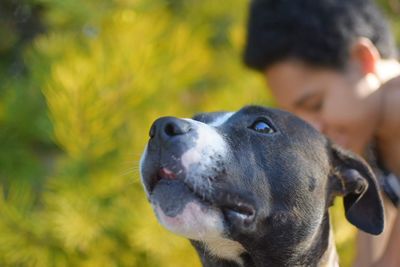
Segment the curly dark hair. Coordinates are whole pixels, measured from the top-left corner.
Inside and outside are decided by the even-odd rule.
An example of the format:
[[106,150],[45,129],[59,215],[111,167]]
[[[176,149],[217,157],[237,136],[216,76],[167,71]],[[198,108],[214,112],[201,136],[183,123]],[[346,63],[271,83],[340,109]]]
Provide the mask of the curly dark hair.
[[349,49],[356,38],[363,37],[369,38],[377,48],[382,58],[396,58],[396,50],[395,43],[387,22],[378,8],[372,0],[253,0],[250,5],[246,45],[244,51],[244,62],[249,67],[261,71],[275,63],[287,59],[296,59],[315,66],[321,66],[341,70],[345,68],[350,56]]

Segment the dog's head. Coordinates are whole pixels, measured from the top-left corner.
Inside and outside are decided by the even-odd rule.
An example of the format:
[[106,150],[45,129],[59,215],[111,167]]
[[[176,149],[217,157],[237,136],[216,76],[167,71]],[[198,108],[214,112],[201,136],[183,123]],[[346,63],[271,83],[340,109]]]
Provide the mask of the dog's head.
[[[339,195],[344,196],[346,216],[350,222],[364,231],[375,234],[381,233],[383,226],[383,210],[374,175],[364,161],[358,157],[333,145],[323,136],[302,120],[284,111],[253,106],[248,106],[235,113],[208,113],[200,114],[191,119],[180,119],[172,117],[166,117],[156,120],[150,130],[150,140],[140,162],[143,186],[161,224],[173,232],[193,240],[202,241],[212,249],[212,242],[224,240],[234,247],[235,253],[268,245],[280,247],[290,243],[296,245],[307,243],[321,225],[334,196]],[[213,251],[220,256],[229,258],[231,252]]]

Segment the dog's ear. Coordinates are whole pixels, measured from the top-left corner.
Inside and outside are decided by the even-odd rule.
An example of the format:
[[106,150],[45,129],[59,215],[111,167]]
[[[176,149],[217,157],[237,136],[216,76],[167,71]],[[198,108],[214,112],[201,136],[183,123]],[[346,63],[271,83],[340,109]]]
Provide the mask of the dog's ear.
[[333,178],[340,183],[336,187],[339,194],[343,195],[344,201],[345,213],[347,220],[355,226],[364,231],[371,234],[378,235],[383,231],[384,225],[384,211],[379,189],[375,176],[367,163],[360,157],[333,144],[331,144],[333,171]]

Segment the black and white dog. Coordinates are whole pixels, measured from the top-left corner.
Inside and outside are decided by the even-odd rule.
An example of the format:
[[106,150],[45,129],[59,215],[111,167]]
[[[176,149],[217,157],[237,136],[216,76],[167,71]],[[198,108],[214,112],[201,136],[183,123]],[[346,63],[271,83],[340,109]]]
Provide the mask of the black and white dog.
[[328,209],[335,196],[343,196],[346,216],[349,222],[368,233],[379,234],[383,229],[384,219],[382,203],[375,178],[369,167],[362,159],[332,144],[323,136],[302,120],[287,112],[255,106],[248,106],[235,113],[208,113],[200,114],[191,119],[164,117],[155,121],[150,130],[150,140],[141,159],[141,173],[143,185],[160,223],[172,232],[190,239],[197,251],[204,266],[211,267],[246,266],[269,266],[339,266],[331,232]]

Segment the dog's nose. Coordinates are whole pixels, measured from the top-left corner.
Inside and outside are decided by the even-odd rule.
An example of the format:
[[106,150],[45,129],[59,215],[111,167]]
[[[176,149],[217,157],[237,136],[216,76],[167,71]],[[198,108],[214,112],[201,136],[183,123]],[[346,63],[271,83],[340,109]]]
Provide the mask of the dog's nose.
[[153,123],[153,124],[150,129],[150,133],[149,134],[151,138],[158,138],[163,141],[166,141],[176,136],[183,135],[187,133],[191,130],[191,125],[188,121],[181,119],[180,119],[173,117],[163,117],[158,119]]

